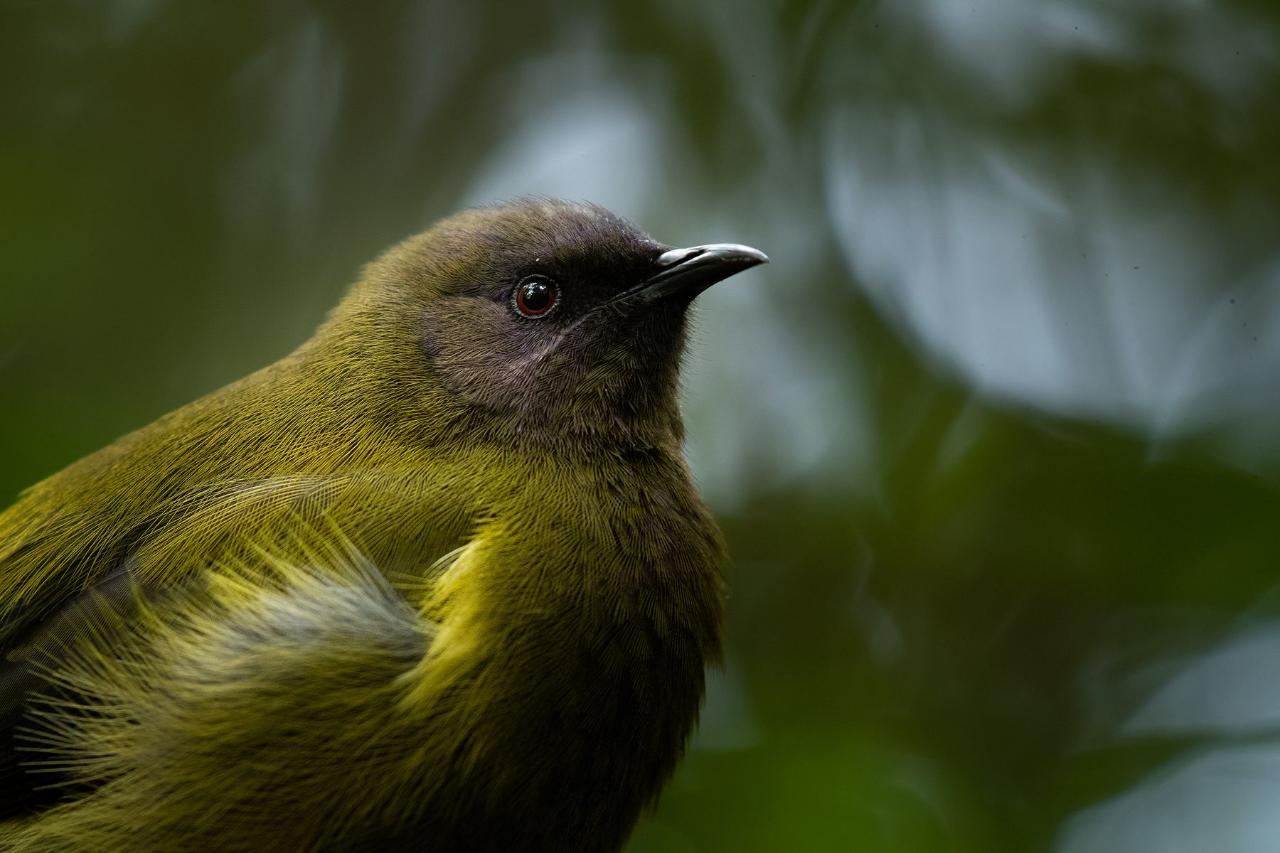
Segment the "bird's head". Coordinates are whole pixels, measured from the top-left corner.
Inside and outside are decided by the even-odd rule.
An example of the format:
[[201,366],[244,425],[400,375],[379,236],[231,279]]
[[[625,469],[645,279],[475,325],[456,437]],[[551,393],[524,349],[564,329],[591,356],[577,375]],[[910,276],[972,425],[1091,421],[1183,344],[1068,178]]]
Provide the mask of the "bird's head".
[[718,281],[767,260],[761,252],[745,246],[721,243],[676,250],[659,243],[599,206],[538,199],[466,211],[397,246],[370,266],[353,300],[363,333],[394,340],[397,387],[428,396],[436,412],[486,429],[557,440],[588,436],[646,445],[680,437],[676,377],[684,344],[687,308],[697,294]]

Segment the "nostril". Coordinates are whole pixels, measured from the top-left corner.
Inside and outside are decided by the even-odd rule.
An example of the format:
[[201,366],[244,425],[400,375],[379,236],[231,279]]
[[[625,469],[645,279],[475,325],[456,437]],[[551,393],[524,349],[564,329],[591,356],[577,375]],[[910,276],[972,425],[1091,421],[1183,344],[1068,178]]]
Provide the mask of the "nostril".
[[664,253],[656,259],[655,265],[660,268],[664,268],[677,265],[697,257],[705,252],[705,249],[701,247],[687,248],[674,249]]

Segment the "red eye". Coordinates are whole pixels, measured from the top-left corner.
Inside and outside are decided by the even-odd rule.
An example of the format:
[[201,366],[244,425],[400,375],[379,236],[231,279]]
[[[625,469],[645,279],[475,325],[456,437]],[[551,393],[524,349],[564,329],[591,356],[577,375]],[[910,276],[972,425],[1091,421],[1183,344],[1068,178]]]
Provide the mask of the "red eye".
[[549,278],[539,275],[525,277],[517,286],[513,298],[515,309],[523,316],[530,318],[541,318],[550,313],[558,302],[558,286]]

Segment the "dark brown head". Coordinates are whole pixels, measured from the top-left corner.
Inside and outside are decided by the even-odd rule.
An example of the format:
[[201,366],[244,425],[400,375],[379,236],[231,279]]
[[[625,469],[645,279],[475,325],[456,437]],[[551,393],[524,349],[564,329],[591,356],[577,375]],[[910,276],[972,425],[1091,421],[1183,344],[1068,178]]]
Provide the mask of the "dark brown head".
[[757,250],[728,243],[671,250],[600,206],[539,199],[465,211],[397,247],[373,265],[366,276],[364,305],[376,304],[365,320],[373,322],[393,303],[415,343],[453,416],[477,417],[489,429],[553,437],[592,436],[648,445],[680,436],[676,398],[678,369],[684,342],[687,309],[694,297],[713,283],[768,259]]

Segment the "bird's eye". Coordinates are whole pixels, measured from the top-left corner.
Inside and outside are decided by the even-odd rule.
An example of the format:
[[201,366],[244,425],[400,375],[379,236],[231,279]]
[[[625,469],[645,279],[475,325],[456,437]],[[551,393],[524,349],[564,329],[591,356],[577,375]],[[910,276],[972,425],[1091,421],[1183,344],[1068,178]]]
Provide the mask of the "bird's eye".
[[520,315],[530,318],[541,318],[551,313],[558,301],[558,287],[554,281],[542,275],[533,275],[522,279],[516,288],[513,297],[514,308]]

